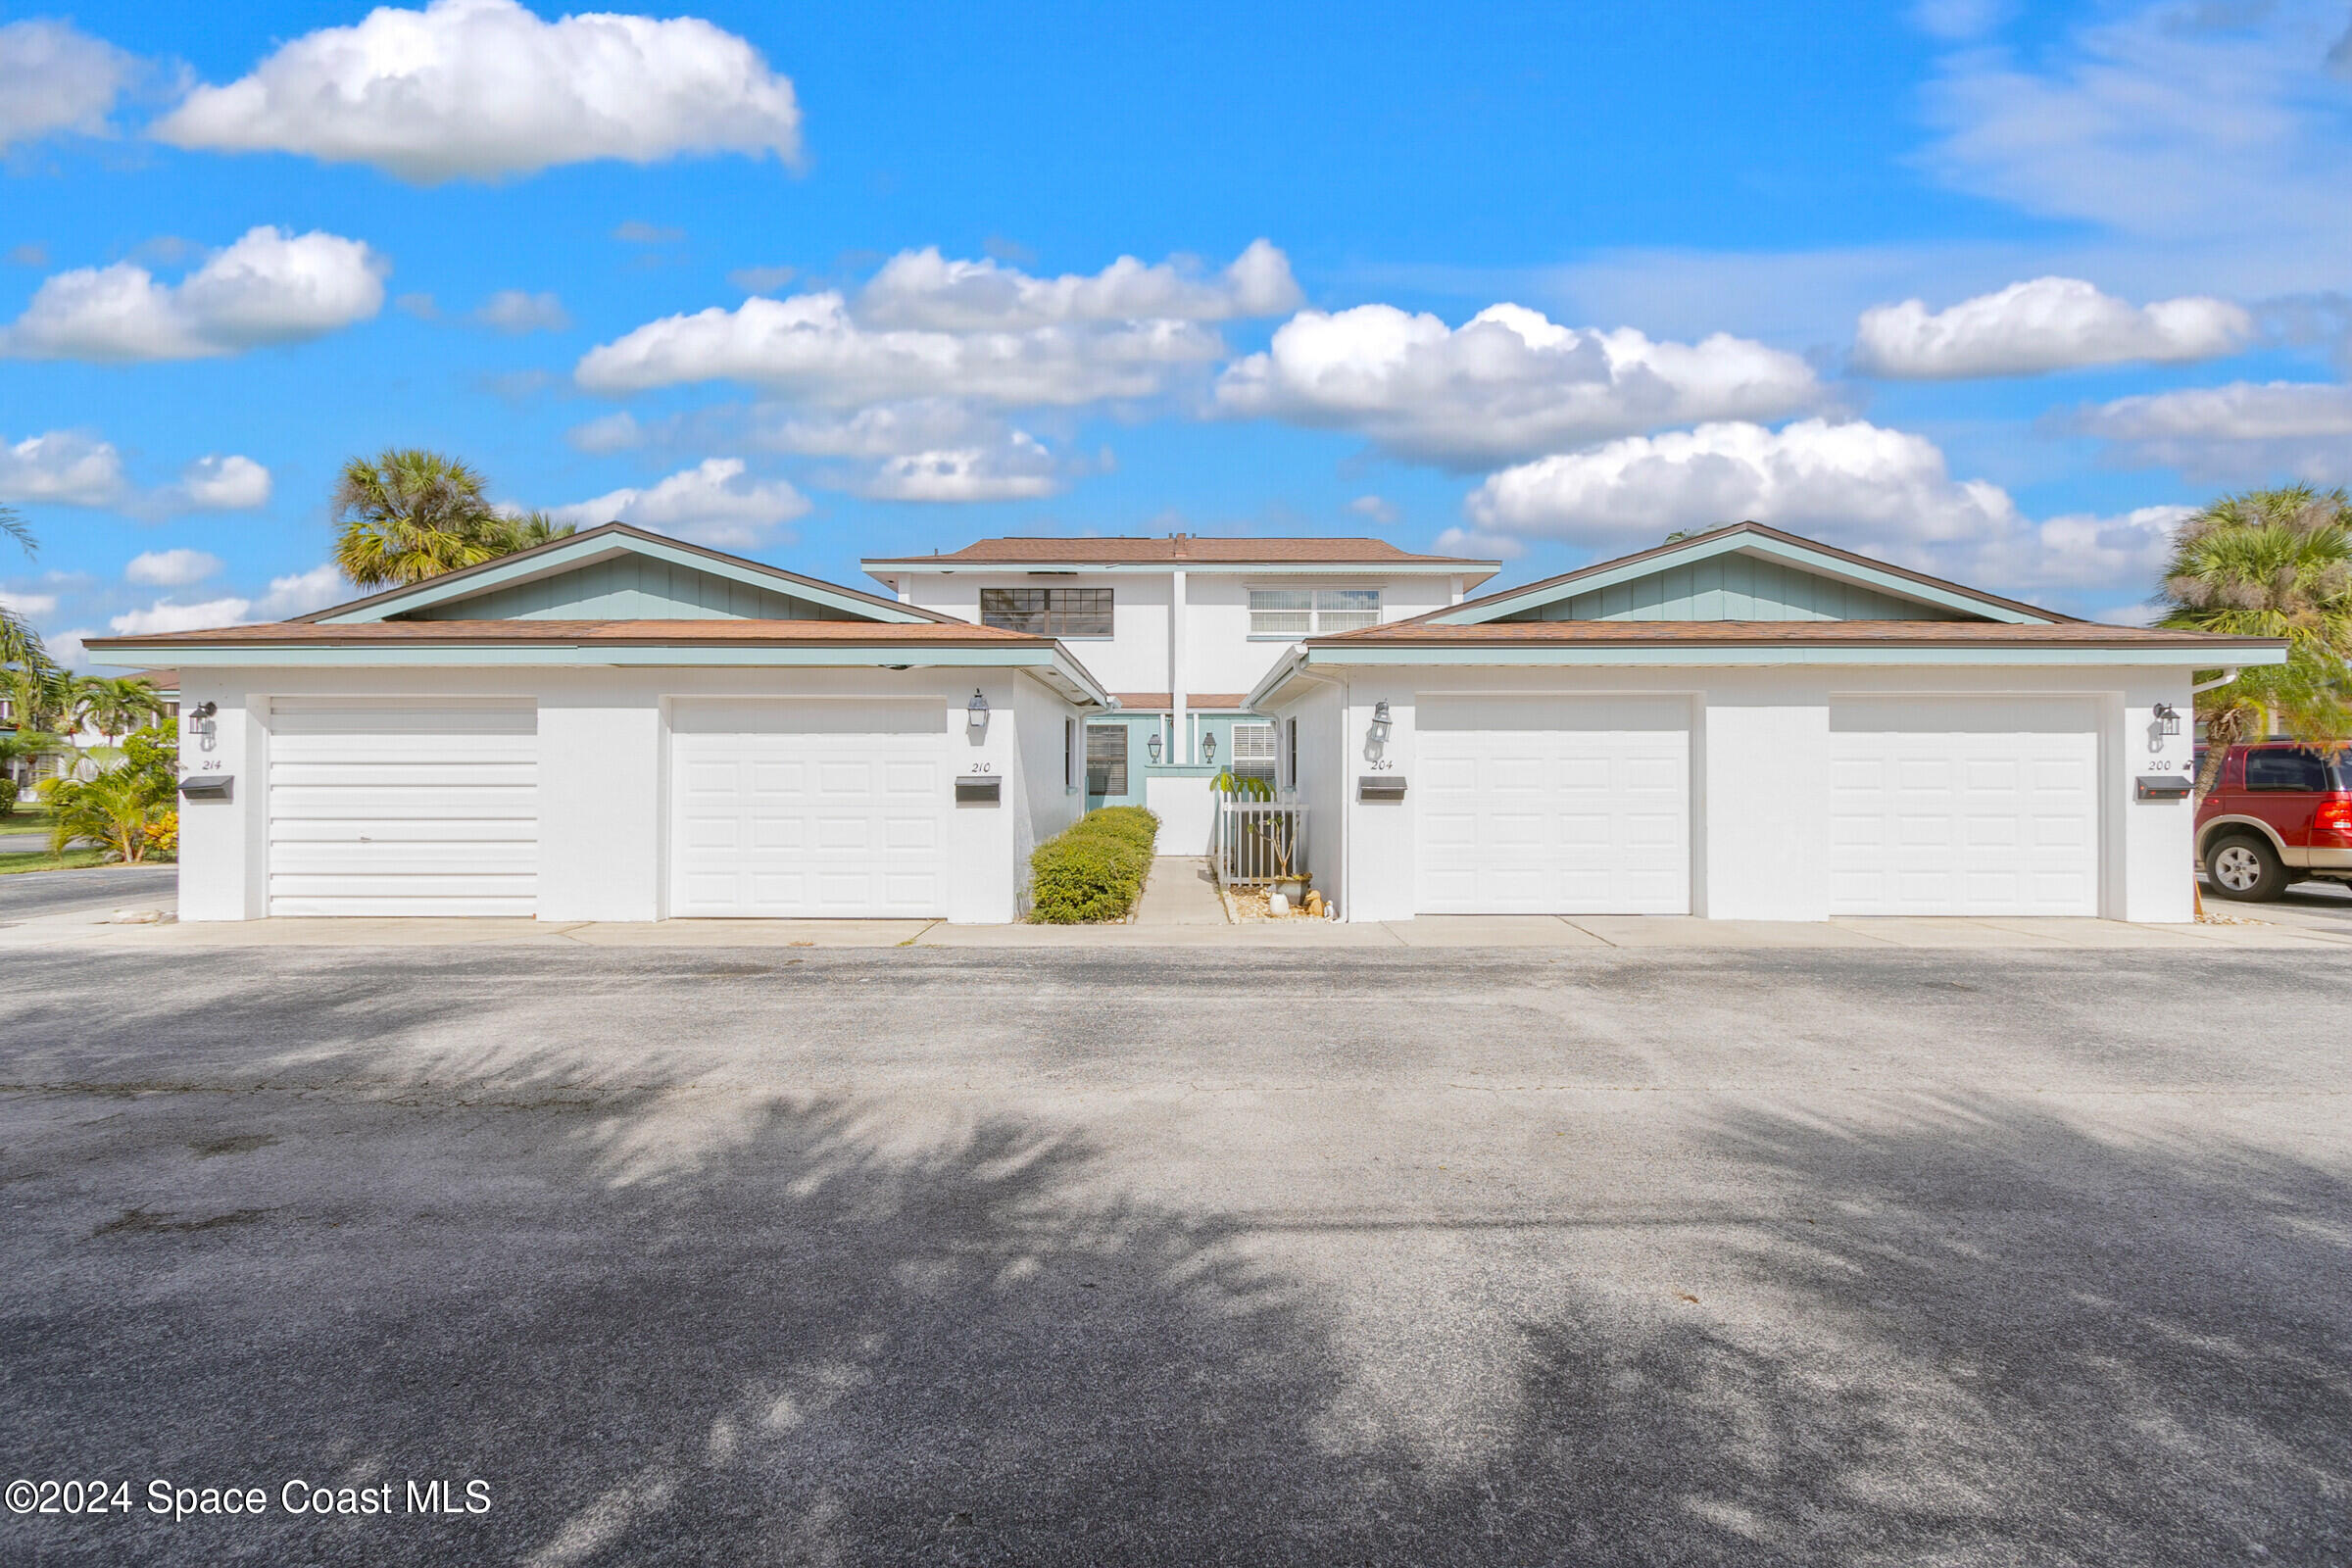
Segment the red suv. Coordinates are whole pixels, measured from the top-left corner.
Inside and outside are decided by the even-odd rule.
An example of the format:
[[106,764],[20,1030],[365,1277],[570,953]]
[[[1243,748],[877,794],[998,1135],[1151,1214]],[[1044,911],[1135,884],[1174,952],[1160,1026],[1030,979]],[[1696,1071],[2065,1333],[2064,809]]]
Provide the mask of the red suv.
[[[2326,879],[2352,882],[2352,749],[2327,754],[2284,741],[2230,746],[2215,787],[2200,805],[2196,820],[2197,857],[2220,894],[2246,900],[2274,900],[2295,881]],[[2196,763],[2201,775],[2206,758],[2201,750]]]

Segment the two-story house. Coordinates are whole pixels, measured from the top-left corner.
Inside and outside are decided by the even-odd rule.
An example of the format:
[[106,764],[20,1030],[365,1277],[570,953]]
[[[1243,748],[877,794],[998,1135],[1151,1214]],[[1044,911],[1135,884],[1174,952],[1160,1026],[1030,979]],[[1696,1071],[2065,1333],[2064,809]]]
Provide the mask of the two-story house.
[[1162,816],[1162,853],[1199,853],[1209,832],[1210,781],[1222,770],[1272,778],[1278,773],[1275,727],[1250,711],[1246,695],[1300,639],[1386,624],[1456,605],[1497,571],[1498,562],[1408,553],[1371,538],[1208,538],[1173,533],[1164,537],[1055,538],[1004,537],[980,540],[954,553],[865,560],[861,565],[907,606],[986,625],[1058,638],[1118,697],[1120,710],[1089,720],[1086,739],[1086,806],[1145,805]]

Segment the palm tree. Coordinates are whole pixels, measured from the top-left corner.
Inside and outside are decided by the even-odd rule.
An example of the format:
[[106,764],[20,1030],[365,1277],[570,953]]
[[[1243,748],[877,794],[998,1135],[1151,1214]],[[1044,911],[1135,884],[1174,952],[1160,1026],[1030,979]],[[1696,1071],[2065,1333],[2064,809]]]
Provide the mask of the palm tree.
[[[46,651],[38,634],[21,614],[4,604],[0,604],[0,665],[39,668],[50,664]],[[37,553],[37,542],[21,515],[11,508],[0,506],[0,533],[14,539],[29,558]]]
[[512,553],[504,538],[509,524],[486,501],[482,475],[464,462],[421,449],[388,449],[372,461],[357,457],[346,463],[332,496],[332,516],[340,531],[333,550],[334,563],[355,585],[368,589],[409,584]]
[[120,764],[86,780],[60,778],[47,781],[42,790],[51,808],[51,852],[60,857],[75,838],[91,839],[118,855],[124,862],[138,862],[144,855],[148,831],[170,811],[172,797],[170,785],[154,776],[153,770]]
[[2352,737],[2352,685],[2345,662],[2352,655],[2352,502],[2341,488],[2323,493],[2307,485],[2224,496],[2180,525],[2158,599],[2167,609],[2157,623],[2172,628],[2288,639],[2286,663],[2244,669],[2233,681],[2198,695],[2197,711],[2210,745],[2200,790],[2209,789],[2227,746],[2254,734],[2271,715],[2295,740],[2334,748]]
[[105,737],[110,746],[122,736],[161,717],[165,710],[162,697],[150,682],[134,677],[85,677],[75,682],[75,708],[78,714]]
[[20,766],[27,768],[40,758],[53,755],[64,748],[65,743],[55,735],[41,730],[21,728],[10,732],[0,732],[0,816],[12,814],[24,782],[18,777]]
[[533,548],[559,539],[572,536],[576,531],[575,524],[555,522],[545,511],[535,511],[503,518],[506,525],[504,536],[509,542],[510,552]]

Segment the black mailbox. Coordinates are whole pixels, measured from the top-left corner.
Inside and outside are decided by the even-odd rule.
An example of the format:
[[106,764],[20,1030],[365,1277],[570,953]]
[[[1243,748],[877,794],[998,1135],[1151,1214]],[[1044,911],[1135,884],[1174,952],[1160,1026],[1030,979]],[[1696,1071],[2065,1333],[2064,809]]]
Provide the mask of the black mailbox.
[[966,775],[956,779],[956,799],[958,804],[968,803],[997,804],[1001,802],[1001,775]]
[[2175,801],[2186,798],[2192,793],[2193,781],[2188,775],[2139,775],[2136,779],[2135,798],[2140,801]]
[[178,789],[181,796],[190,801],[229,801],[232,797],[233,775],[222,773],[186,776],[180,779]]
[[1406,793],[1406,777],[1400,774],[1374,774],[1358,776],[1358,801],[1401,801]]

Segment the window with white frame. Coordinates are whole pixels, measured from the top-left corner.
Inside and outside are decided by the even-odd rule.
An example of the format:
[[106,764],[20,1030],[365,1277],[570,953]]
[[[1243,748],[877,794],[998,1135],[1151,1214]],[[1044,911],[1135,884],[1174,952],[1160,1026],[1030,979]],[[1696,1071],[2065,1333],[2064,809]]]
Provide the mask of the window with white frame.
[[1381,591],[1377,589],[1254,589],[1250,590],[1250,635],[1258,637],[1298,637],[1330,634],[1379,624],[1381,613]]
[[1231,769],[1237,777],[1255,777],[1273,780],[1276,773],[1277,753],[1274,726],[1270,723],[1250,723],[1236,722],[1231,731]]

